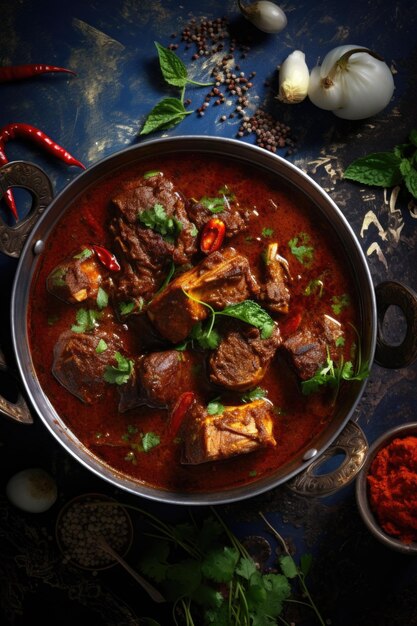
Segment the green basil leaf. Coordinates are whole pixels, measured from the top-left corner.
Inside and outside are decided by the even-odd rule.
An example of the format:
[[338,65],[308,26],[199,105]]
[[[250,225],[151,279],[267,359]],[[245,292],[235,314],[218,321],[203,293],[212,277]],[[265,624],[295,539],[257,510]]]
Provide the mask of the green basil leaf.
[[392,187],[402,182],[402,177],[400,169],[401,158],[393,152],[381,152],[367,155],[356,160],[349,165],[345,171],[344,178],[372,186]]
[[186,110],[181,100],[177,98],[164,98],[150,111],[140,132],[141,135],[148,134],[160,130],[165,130],[171,128],[181,122],[185,117],[185,116],[193,112]]
[[184,87],[187,82],[187,70],[184,64],[175,53],[155,42],[155,45],[157,49],[161,71],[165,81],[169,84],[180,88]]
[[251,300],[246,300],[239,303],[230,305],[221,311],[215,313],[218,315],[223,315],[235,318],[254,326],[260,330],[262,339],[266,339],[270,337],[274,329],[274,321],[266,311],[257,303]]

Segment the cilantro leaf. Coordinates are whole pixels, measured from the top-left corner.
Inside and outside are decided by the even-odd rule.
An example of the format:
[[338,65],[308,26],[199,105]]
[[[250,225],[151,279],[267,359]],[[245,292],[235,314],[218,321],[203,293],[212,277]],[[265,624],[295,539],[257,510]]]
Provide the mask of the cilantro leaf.
[[96,300],[97,305],[100,310],[104,308],[108,305],[109,297],[105,290],[101,287],[99,287],[98,290]]
[[282,555],[279,559],[280,566],[283,573],[286,577],[291,579],[296,577],[298,573],[298,569],[296,564],[292,556],[288,555]]
[[297,259],[302,265],[308,266],[312,263],[313,259],[314,249],[312,246],[308,245],[310,241],[310,238],[308,234],[303,231],[289,241],[288,244],[291,252]]
[[156,203],[153,207],[138,214],[138,220],[145,226],[162,235],[167,241],[175,239],[182,230],[182,223],[174,217],[168,216],[162,204]]
[[267,397],[267,391],[261,387],[257,387],[245,393],[242,397],[242,401],[246,403],[249,402]]
[[335,365],[328,352],[326,363],[319,369],[313,377],[302,382],[301,387],[303,395],[308,395],[319,390],[320,387],[327,385],[333,387],[338,391],[341,380],[350,381],[361,381],[368,377],[370,372],[368,363],[362,363],[360,358],[355,370],[351,361],[344,362],[342,357],[337,365]]
[[108,349],[108,346],[104,339],[101,338],[98,343],[96,347],[96,353],[100,354],[104,352]]
[[199,322],[193,326],[191,333],[191,339],[196,340],[202,349],[213,349],[217,348],[220,342],[221,338],[219,334],[216,329],[210,326],[203,327],[202,323]]
[[85,260],[91,257],[93,253],[92,249],[86,248],[79,253],[73,256],[74,259],[81,260]]
[[160,436],[152,432],[147,432],[141,436],[142,442],[143,452],[147,452],[160,444]]
[[208,415],[219,415],[223,413],[225,409],[225,406],[216,399],[216,400],[211,401],[207,406],[207,411]]
[[108,365],[104,373],[104,380],[110,384],[114,384],[121,385],[126,383],[129,379],[133,372],[133,367],[134,363],[133,360],[128,359],[124,357],[120,352],[115,352],[114,357],[118,366]]
[[209,552],[202,562],[201,568],[204,575],[208,578],[218,583],[231,581],[237,564],[239,560],[239,554],[237,548],[225,546],[226,547],[215,549]]
[[336,314],[340,314],[343,309],[350,305],[350,298],[348,294],[343,294],[340,296],[333,296],[332,298],[332,302],[331,307],[334,313]]
[[274,231],[272,228],[264,227],[266,228],[263,228],[261,233],[262,237],[266,238],[270,238],[273,235]]
[[253,575],[257,572],[257,569],[255,563],[252,559],[246,558],[241,558],[236,568],[236,573],[245,579],[250,580]]
[[144,124],[140,132],[141,135],[148,134],[160,130],[166,130],[173,127],[182,121],[185,117],[194,112],[186,110],[183,103],[180,99],[170,97],[162,100],[153,108],[147,116]]
[[98,325],[98,321],[102,315],[95,310],[80,308],[76,314],[76,321],[77,323],[72,326],[71,330],[76,333],[84,333],[93,331]]

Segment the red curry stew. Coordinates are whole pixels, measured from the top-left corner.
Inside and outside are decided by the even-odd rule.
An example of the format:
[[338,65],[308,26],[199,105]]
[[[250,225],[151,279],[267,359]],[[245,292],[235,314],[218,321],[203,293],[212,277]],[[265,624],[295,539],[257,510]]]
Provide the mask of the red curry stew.
[[52,232],[34,284],[29,313],[29,331],[34,364],[41,386],[64,423],[91,452],[119,472],[147,485],[184,492],[208,492],[237,487],[273,473],[309,447],[332,420],[343,392],[329,377],[333,366],[339,374],[343,363],[355,363],[357,313],[353,285],[334,234],[305,198],[254,168],[195,153],[149,161],[100,182],[70,207]]

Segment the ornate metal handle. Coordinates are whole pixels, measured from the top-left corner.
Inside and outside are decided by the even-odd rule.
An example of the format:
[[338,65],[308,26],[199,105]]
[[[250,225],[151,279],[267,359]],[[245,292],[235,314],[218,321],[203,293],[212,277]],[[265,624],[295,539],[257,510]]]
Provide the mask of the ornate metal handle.
[[[399,282],[389,281],[378,284],[375,289],[377,304],[378,330],[375,358],[376,363],[386,368],[400,368],[410,365],[417,357],[417,295],[413,290]],[[382,328],[385,315],[387,310],[392,305],[396,305],[401,309],[404,315],[406,323],[406,331],[404,339],[400,345],[391,345],[385,342]]]
[[0,168],[0,199],[10,187],[21,187],[27,189],[31,194],[33,199],[31,208],[28,214],[14,226],[8,226],[0,219],[0,251],[11,257],[18,258],[23,248],[25,242],[30,232],[36,221],[53,199],[53,192],[51,182],[45,173],[38,166],[22,161],[16,161],[5,165]]
[[[7,417],[20,423],[31,424],[33,423],[33,418],[23,396],[19,393],[16,403],[11,402],[0,395],[0,413]],[[17,380],[17,377],[7,364],[3,353],[0,348],[0,370],[10,375]]]
[[[356,423],[349,421],[337,440],[316,460],[311,463],[305,471],[285,483],[288,488],[300,495],[307,496],[324,496],[333,493],[353,480],[361,469],[365,461],[368,448],[368,444],[364,433]],[[340,453],[344,453],[345,457],[341,464],[336,470],[320,475],[315,474],[316,470],[328,460]]]

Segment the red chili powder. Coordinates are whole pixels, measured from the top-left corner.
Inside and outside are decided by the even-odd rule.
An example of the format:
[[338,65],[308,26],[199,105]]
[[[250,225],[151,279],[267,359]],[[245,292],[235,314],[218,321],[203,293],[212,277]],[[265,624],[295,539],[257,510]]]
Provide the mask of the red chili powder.
[[383,530],[407,544],[417,540],[417,436],[409,436],[402,438],[396,438],[387,446],[379,451],[372,463],[368,477],[369,494],[371,506]]

